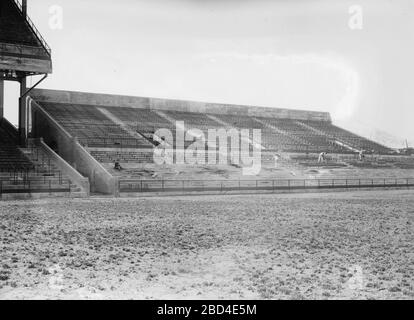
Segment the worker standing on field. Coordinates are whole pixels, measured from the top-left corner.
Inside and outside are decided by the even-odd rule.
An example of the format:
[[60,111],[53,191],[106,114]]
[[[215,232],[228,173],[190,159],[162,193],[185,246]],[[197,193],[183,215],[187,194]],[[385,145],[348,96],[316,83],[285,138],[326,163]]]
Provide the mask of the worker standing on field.
[[326,154],[328,153],[324,152],[321,152],[319,155],[318,159],[318,163],[322,163],[326,161]]
[[364,150],[360,150],[359,153],[359,160],[362,161],[363,161],[364,157],[365,157],[364,152]]
[[280,158],[280,154],[279,153],[275,153],[274,155],[275,167],[276,168],[278,167],[278,163]]

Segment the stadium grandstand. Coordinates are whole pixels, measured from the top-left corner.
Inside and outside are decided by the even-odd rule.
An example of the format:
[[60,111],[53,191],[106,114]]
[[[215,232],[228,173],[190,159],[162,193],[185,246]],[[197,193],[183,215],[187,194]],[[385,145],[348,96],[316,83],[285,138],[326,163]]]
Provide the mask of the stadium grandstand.
[[[293,190],[295,186],[325,187],[334,184],[338,187],[361,185],[366,186],[382,186],[390,184],[412,185],[409,177],[414,169],[412,158],[396,154],[394,150],[334,125],[328,113],[286,109],[257,107],[138,97],[95,94],[90,93],[34,89],[28,106],[32,113],[32,138],[41,138],[82,174],[89,177],[94,192],[113,193],[139,191],[182,190],[186,191],[228,189],[240,190],[244,188],[249,190],[270,188],[270,184],[282,188],[287,182]],[[240,130],[260,129],[261,169],[257,175],[243,176],[241,167],[232,162],[231,147],[226,163],[208,164],[209,153],[213,152],[215,159],[219,158],[219,144],[212,150],[208,140],[191,134],[195,128],[200,129],[207,138],[209,129]],[[175,154],[186,151],[198,139],[207,156],[204,162],[190,165],[170,164],[159,165],[154,162],[154,150],[160,144],[155,132],[160,129],[169,129],[175,138],[177,121],[183,123],[183,129],[192,139],[181,146],[174,141],[172,147]],[[328,152],[327,160],[322,163],[317,161],[320,152]],[[359,152],[364,149],[364,160],[359,159]],[[117,170],[113,163],[120,163],[123,169]],[[256,142],[250,139],[250,151]],[[90,164],[79,155],[84,155]],[[279,157],[276,164],[275,155]]]

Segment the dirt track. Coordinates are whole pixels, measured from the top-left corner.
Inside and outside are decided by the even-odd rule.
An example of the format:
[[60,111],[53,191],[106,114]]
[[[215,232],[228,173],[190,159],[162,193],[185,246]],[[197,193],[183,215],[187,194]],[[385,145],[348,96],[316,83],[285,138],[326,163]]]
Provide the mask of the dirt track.
[[23,298],[59,298],[64,299],[119,298],[134,299],[157,298],[224,298],[307,299],[311,298],[414,299],[414,191],[377,191],[370,192],[291,195],[205,196],[170,198],[124,199],[52,200],[0,202],[0,236],[1,242],[0,299]]

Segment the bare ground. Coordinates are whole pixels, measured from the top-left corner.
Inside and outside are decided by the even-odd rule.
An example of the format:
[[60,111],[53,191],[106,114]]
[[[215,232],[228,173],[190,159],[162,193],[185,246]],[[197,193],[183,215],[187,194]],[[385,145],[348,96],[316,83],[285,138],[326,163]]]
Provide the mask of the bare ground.
[[0,202],[0,236],[1,242],[0,299],[186,299],[346,299],[414,299],[414,191],[369,191],[322,194],[215,196],[199,196],[129,199],[80,199]]

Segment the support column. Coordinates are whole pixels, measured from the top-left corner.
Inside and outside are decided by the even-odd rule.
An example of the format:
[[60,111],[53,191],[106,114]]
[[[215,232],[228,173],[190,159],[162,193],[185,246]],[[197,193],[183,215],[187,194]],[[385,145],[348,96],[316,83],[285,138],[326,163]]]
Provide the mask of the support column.
[[[26,132],[27,128],[26,127],[26,116],[27,118],[26,111],[26,99],[24,98],[20,98],[19,101],[19,142],[21,146],[25,146],[27,141]],[[26,77],[23,77],[21,80],[20,92],[20,96],[24,96],[23,95],[26,91]]]
[[4,80],[0,80],[0,118],[1,120],[4,116]]

